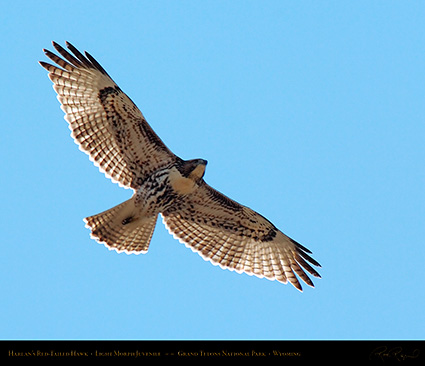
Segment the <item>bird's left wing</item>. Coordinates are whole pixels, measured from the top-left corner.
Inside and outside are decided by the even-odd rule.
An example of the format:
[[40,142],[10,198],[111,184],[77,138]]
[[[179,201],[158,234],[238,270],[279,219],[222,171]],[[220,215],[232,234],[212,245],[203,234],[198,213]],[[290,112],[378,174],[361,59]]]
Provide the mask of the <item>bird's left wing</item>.
[[149,125],[141,112],[126,94],[121,90],[97,61],[88,52],[84,55],[68,42],[66,44],[72,54],[53,41],[53,45],[63,59],[48,50],[44,50],[46,55],[58,66],[41,61],[40,63],[49,73],[49,77],[53,82],[62,108],[66,114],[65,118],[69,124],[74,140],[107,177],[127,188],[137,189],[146,175],[157,169],[162,165],[166,165],[174,160],[175,156],[158,137]]
[[310,251],[278,230],[273,224],[261,215],[247,207],[239,204],[214,189],[203,181],[199,188],[192,194],[186,197],[179,210],[162,212],[164,224],[172,235],[194,251],[199,253],[204,259],[224,268],[238,272],[279,281],[285,283],[289,282],[302,292],[302,287],[297,276],[310,286],[314,287],[313,283],[303,269],[316,277],[321,277],[309,263],[320,267],[319,263],[309,256]]

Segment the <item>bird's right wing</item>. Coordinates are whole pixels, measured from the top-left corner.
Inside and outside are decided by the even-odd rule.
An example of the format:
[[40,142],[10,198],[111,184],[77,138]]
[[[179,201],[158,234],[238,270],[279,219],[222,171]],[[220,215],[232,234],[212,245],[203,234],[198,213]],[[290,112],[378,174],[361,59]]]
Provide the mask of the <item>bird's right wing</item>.
[[65,118],[69,123],[73,139],[107,177],[127,188],[137,189],[146,175],[157,169],[162,165],[166,165],[175,160],[175,155],[171,152],[155,133],[146,121],[142,113],[124,92],[120,89],[96,60],[89,53],[82,54],[73,46],[67,42],[66,45],[73,55],[58,44],[53,42],[55,48],[64,59],[47,50],[44,52],[58,67],[42,61],[40,63],[49,73],[62,108],[66,114]]

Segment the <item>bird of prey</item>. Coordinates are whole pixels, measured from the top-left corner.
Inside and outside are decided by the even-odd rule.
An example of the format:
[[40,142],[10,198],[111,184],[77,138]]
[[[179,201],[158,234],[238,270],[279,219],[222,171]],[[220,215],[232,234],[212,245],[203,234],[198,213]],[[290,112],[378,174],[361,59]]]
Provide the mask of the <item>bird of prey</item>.
[[312,265],[320,267],[319,263],[310,256],[309,250],[284,234],[263,216],[249,208],[238,203],[209,186],[203,179],[207,161],[202,159],[184,160],[172,153],[149,125],[141,112],[128,96],[124,93],[103,68],[89,53],[82,54],[72,45],[66,41],[67,50],[53,41],[53,46],[62,57],[44,49],[45,55],[57,65],[40,61],[41,65],[47,70],[71,131],[71,135],[82,151],[88,154],[90,159],[106,176],[125,188],[132,189],[134,193],[130,199],[104,212],[85,218],[86,225],[91,231],[91,237],[117,252],[136,253],[146,253],[148,249],[159,214],[170,234],[207,260],[225,269],[291,284],[302,292],[302,288],[298,277],[313,288],[313,283],[304,270],[316,277],[321,277]]

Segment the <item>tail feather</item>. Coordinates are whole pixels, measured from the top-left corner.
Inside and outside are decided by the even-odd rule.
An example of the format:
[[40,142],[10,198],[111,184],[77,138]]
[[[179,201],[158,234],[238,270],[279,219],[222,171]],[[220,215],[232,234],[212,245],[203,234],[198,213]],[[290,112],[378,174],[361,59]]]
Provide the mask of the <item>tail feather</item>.
[[104,244],[110,249],[118,252],[135,253],[146,253],[148,249],[153,234],[157,219],[157,215],[149,217],[139,217],[135,216],[135,208],[133,198],[103,212],[84,219],[87,228],[91,229],[91,237],[97,241]]

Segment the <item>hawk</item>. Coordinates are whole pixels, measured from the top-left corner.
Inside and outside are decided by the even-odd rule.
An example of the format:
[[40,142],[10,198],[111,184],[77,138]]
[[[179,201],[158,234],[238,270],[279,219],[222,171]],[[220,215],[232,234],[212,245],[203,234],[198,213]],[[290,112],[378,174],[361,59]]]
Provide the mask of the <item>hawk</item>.
[[321,277],[312,265],[320,267],[319,263],[311,257],[309,250],[277,229],[271,222],[257,212],[230,199],[207,184],[203,178],[208,161],[202,159],[184,160],[172,153],[149,125],[141,112],[128,96],[124,93],[103,68],[89,53],[82,54],[72,45],[66,41],[67,50],[53,41],[53,45],[60,56],[45,49],[45,55],[57,65],[40,61],[41,66],[47,70],[71,131],[71,135],[82,151],[88,154],[91,161],[111,180],[134,192],[130,199],[108,210],[84,219],[86,225],[91,231],[91,237],[115,251],[128,253],[147,253],[159,214],[170,234],[207,260],[225,269],[291,284],[302,292],[302,288],[298,277],[313,288],[313,283],[305,271],[316,277]]

